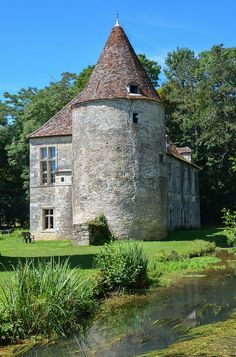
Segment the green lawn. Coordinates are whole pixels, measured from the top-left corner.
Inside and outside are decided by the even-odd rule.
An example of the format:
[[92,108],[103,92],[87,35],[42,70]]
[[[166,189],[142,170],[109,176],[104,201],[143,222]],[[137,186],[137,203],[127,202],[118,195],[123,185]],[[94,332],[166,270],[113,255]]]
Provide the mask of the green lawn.
[[[149,268],[151,271],[152,279],[163,274],[165,278],[174,272],[175,273],[198,270],[204,268],[210,263],[216,261],[211,257],[205,256],[212,248],[209,242],[214,242],[220,246],[224,244],[224,239],[221,229],[203,229],[199,230],[183,231],[172,232],[166,241],[142,242],[145,251],[149,259]],[[70,241],[65,240],[51,241],[36,241],[36,243],[27,244],[22,241],[19,231],[16,231],[9,235],[3,235],[0,240],[0,282],[10,275],[19,260],[23,261],[29,258],[44,259],[48,259],[52,256],[61,260],[69,258],[71,267],[75,267],[83,271],[87,274],[91,274],[95,271],[93,265],[93,260],[95,256],[101,248],[100,246],[76,246]],[[173,250],[177,257],[172,256]],[[195,258],[193,257],[204,256],[201,258]],[[126,245],[126,242],[121,243]]]
[[[99,246],[75,246],[72,241],[65,240],[49,241],[36,241],[36,243],[27,244],[22,241],[19,231],[16,231],[9,235],[4,235],[0,236],[0,252],[1,256],[0,261],[7,269],[11,269],[11,265],[15,265],[20,258],[35,257],[52,257],[50,256],[65,258],[70,257],[72,267],[79,267],[83,269],[91,269],[93,266],[93,259],[101,247]],[[164,250],[167,253],[175,249],[179,254],[183,256],[191,254],[196,255],[206,248],[208,242],[215,242],[217,246],[225,245],[224,238],[222,233],[222,229],[201,229],[197,230],[191,230],[171,232],[167,240],[163,241],[143,242],[144,249],[148,256],[152,258],[158,257]],[[198,241],[196,245],[196,240],[202,240]]]
[[[214,253],[216,244],[221,245],[222,241],[222,231],[215,229],[210,229],[206,230],[201,230],[176,232],[171,234],[166,241],[140,242],[148,258],[148,279],[152,287],[163,286],[167,286],[177,278],[188,275],[192,277],[194,273],[202,271],[208,268],[211,264],[220,261],[211,253]],[[18,230],[10,235],[3,235],[0,240],[0,305],[6,303],[6,298],[10,292],[9,286],[13,286],[13,296],[14,294],[14,289],[18,287],[16,280],[12,280],[10,285],[7,284],[14,275],[14,271],[20,260],[23,264],[28,259],[34,259],[37,265],[37,260],[48,260],[52,257],[57,260],[62,261],[69,258],[70,267],[76,268],[76,272],[81,272],[90,277],[99,272],[94,267],[94,259],[96,255],[102,247],[100,246],[75,246],[72,241],[61,240],[59,241],[37,241],[34,243],[24,243]],[[86,280],[83,281],[87,284],[84,291],[87,292],[89,286],[94,284],[94,278],[90,283]],[[26,288],[26,292],[34,285],[31,279]],[[124,241],[120,242],[116,241],[115,245],[121,244],[123,245],[130,244],[130,242]],[[53,295],[53,307],[55,302],[55,295]],[[29,315],[25,314],[26,320]],[[22,310],[25,311],[26,304]],[[78,278],[83,280],[80,275]]]
[[[78,266],[84,269],[91,269],[94,256],[97,254],[101,247],[99,246],[76,246],[73,242],[68,240],[46,241],[36,241],[36,243],[27,244],[23,242],[18,229],[15,232],[9,235],[4,235],[0,236],[0,246],[1,262],[7,261],[7,257],[14,264],[19,258],[36,257],[48,257],[52,256],[57,257],[72,257],[72,266]],[[179,254],[184,255],[193,252],[199,251],[206,246],[207,242],[215,242],[216,246],[225,246],[225,237],[221,228],[210,228],[208,229],[188,230],[171,232],[165,241],[142,242],[144,246],[144,249],[149,256],[154,257],[162,253],[161,251],[169,252],[172,250],[176,250]],[[198,242],[196,247],[196,240],[202,240],[202,242]]]

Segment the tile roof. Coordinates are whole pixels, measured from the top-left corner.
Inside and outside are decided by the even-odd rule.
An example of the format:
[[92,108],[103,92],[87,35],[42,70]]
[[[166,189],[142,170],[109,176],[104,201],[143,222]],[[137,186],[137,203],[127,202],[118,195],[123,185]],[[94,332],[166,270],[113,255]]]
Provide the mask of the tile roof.
[[[68,135],[72,135],[72,107],[81,103],[93,100],[126,98],[127,99],[141,99],[154,101],[162,103],[157,93],[148,77],[138,59],[122,27],[118,25],[113,28],[91,77],[85,89],[60,111],[56,114],[46,123],[40,128],[29,135],[29,138],[36,137],[53,136]],[[139,94],[129,94],[127,88],[127,84],[136,84],[139,88]]]
[[[88,84],[82,93],[77,98],[77,103],[98,99],[130,98],[147,99],[161,102],[159,97],[138,59],[124,31],[121,26],[115,26],[112,30],[110,35],[94,70]],[[139,85],[140,95],[132,95],[127,92],[127,84],[134,83]]]
[[168,155],[172,156],[179,160],[183,161],[188,164],[198,169],[200,169],[197,165],[192,162],[189,161],[183,157],[179,151],[179,149],[181,149],[182,148],[177,148],[177,146],[173,144],[170,144],[168,145],[166,150]]
[[29,135],[28,138],[40,137],[61,136],[72,135],[72,111],[71,107],[73,104],[75,100],[75,98],[71,101],[48,121],[42,126]]

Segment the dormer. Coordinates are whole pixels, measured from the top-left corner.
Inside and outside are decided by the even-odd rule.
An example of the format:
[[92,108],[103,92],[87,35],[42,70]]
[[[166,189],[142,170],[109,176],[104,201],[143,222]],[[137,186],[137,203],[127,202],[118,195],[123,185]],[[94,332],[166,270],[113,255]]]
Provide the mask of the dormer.
[[184,158],[184,159],[190,162],[191,164],[192,158],[192,150],[188,147],[180,147],[182,148],[177,148],[177,149],[180,155],[181,154]]
[[140,95],[140,89],[138,83],[134,82],[132,82],[127,85],[127,90],[129,95]]

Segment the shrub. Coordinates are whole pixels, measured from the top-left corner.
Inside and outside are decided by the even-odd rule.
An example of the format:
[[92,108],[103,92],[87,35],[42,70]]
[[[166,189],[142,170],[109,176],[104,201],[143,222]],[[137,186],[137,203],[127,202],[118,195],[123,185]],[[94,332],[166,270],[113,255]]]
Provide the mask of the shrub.
[[112,235],[109,229],[106,217],[102,214],[87,223],[89,223],[90,236],[92,237],[91,242],[91,244],[96,245],[102,245],[109,242],[113,239]]
[[224,225],[225,223],[226,228],[224,231],[225,234],[227,238],[227,241],[228,245],[236,247],[236,211],[230,211],[229,209],[225,209],[225,207],[222,211],[223,215],[222,218]]
[[157,260],[161,262],[168,262],[170,261],[183,259],[184,258],[180,256],[175,250],[171,250],[170,252],[162,250],[160,255]]
[[14,328],[13,324],[8,322],[8,319],[1,306],[0,313],[0,345],[6,344],[10,343],[10,342],[12,339]]
[[92,280],[86,279],[74,269],[70,269],[68,260],[60,264],[52,259],[48,262],[39,262],[27,261],[25,265],[20,263],[15,272],[14,277],[9,283],[7,287],[2,287],[4,293],[4,297],[1,302],[3,305],[5,316],[5,321],[12,327],[12,340],[28,337],[32,335],[43,335],[48,337],[59,336],[64,336],[73,331],[80,326],[84,317],[92,313],[96,306],[94,297],[96,284]]
[[106,244],[100,251],[95,259],[95,265],[100,269],[104,286],[107,291],[123,290],[132,289],[142,288],[146,286],[148,281],[147,274],[147,258],[143,251],[143,249],[141,245],[137,243],[120,243],[118,244]]

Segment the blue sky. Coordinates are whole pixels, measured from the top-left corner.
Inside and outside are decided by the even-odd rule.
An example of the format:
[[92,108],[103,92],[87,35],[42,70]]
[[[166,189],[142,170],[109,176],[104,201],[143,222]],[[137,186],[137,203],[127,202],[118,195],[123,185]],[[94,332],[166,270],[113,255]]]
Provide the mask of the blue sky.
[[235,28],[236,0],[169,0],[164,1],[152,0],[145,1],[133,0],[88,0],[84,1],[78,0],[0,0],[0,22],[1,44],[0,67],[0,99],[5,91],[13,93],[22,88],[33,86],[39,88],[43,87],[51,81],[59,79],[62,72],[73,72],[78,73],[87,65],[95,63],[115,22],[115,15],[118,8],[121,23],[137,53],[145,53],[148,57],[156,60],[163,66],[166,53],[179,47],[189,47],[198,52],[209,49],[212,45],[222,43],[227,47],[235,46]]

